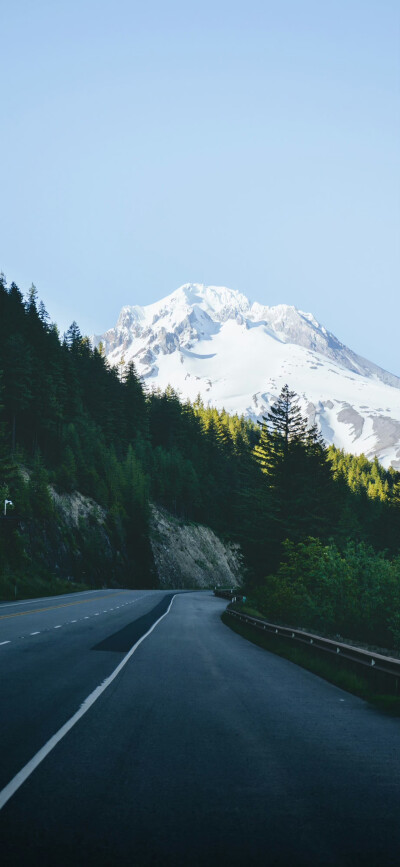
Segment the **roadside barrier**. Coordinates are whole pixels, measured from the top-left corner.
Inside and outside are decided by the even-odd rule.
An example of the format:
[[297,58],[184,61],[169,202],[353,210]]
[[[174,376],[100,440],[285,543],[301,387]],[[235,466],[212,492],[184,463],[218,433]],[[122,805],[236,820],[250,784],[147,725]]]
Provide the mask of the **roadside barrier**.
[[215,588],[213,592],[215,596],[226,599],[228,599],[232,602],[241,602],[246,601],[246,597],[240,594],[237,590],[231,588],[225,589],[221,588]]
[[255,629],[286,640],[291,643],[297,643],[317,654],[330,654],[340,666],[366,675],[370,683],[380,691],[388,691],[398,696],[400,689],[400,660],[362,649],[300,630],[282,626],[239,612],[228,606],[226,612],[230,616],[250,626]]

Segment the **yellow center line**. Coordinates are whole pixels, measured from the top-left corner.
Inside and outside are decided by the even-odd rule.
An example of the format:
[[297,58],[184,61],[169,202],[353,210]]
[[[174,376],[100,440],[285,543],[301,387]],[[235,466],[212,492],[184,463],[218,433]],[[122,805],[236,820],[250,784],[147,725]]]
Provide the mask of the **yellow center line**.
[[19,612],[14,614],[6,615],[0,615],[0,620],[23,616],[34,613],[38,613],[46,611],[53,610],[65,607],[68,607],[80,604],[84,604],[90,602],[96,602],[106,598],[108,599],[116,595],[121,595],[121,593],[113,593],[106,596],[99,597],[67,603],[32,610],[24,612]]

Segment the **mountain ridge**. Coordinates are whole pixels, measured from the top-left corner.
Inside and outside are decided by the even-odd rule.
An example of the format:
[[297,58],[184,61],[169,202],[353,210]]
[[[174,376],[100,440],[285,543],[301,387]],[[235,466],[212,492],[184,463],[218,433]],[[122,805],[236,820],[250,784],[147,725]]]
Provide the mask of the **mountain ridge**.
[[257,419],[268,411],[285,382],[299,394],[302,409],[311,423],[316,422],[325,440],[356,454],[363,452],[369,457],[377,455],[384,465],[400,469],[400,378],[352,351],[315,319],[314,315],[285,304],[270,307],[250,300],[237,290],[188,282],[159,301],[145,306],[127,305],[122,308],[115,327],[92,338],[94,345],[103,344],[109,363],[123,365],[133,361],[139,374],[150,387],[163,388],[170,384],[186,399],[194,400],[199,393],[205,403]]

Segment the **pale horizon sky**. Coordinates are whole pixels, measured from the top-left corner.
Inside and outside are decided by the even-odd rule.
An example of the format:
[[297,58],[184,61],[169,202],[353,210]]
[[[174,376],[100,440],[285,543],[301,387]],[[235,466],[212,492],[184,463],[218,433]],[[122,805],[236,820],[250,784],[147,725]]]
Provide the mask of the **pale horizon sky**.
[[115,324],[122,305],[152,303],[187,282],[225,285],[267,305],[287,303],[312,314],[350,348],[399,376],[400,262],[400,7],[397,0],[326,0],[239,1],[139,3],[131,0],[35,0],[0,0],[2,44],[0,167],[0,269],[26,293],[32,281],[61,332],[75,319],[84,333],[100,333]]

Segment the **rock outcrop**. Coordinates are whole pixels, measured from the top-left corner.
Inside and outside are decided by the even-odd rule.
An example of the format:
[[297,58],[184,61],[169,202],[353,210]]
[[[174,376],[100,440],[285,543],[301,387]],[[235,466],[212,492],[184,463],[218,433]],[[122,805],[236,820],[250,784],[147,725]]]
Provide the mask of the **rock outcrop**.
[[160,587],[165,588],[202,588],[219,586],[224,587],[235,587],[240,585],[243,574],[242,556],[238,545],[223,542],[210,528],[199,524],[187,523],[174,517],[164,510],[153,506],[151,521],[151,544]]

